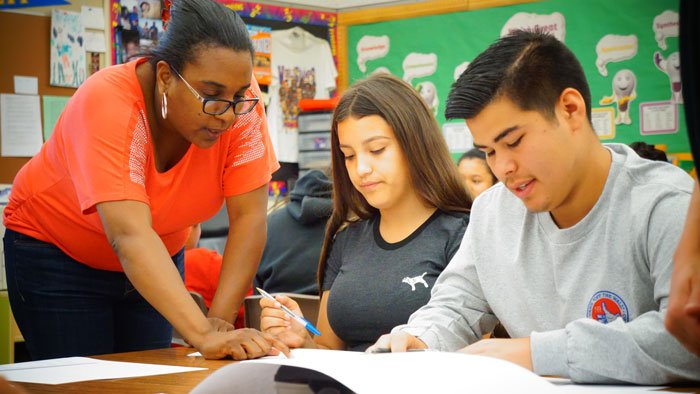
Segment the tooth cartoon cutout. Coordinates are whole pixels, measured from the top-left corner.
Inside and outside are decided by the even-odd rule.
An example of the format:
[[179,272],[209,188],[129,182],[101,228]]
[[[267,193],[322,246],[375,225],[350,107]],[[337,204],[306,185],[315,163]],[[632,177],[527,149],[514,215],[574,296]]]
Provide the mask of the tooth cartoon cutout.
[[665,60],[660,52],[655,52],[654,57],[654,62],[658,69],[668,75],[672,94],[670,101],[673,103],[683,104],[680,70],[680,60],[678,52],[672,52]]
[[439,103],[436,87],[432,82],[428,81],[424,81],[416,85],[416,89],[433,113],[435,117],[437,114]]
[[612,80],[613,95],[604,97],[599,101],[600,105],[610,105],[616,102],[617,106],[617,115],[615,120],[615,124],[631,124],[632,122],[629,114],[630,104],[636,97],[636,76],[630,69],[624,69],[617,72]]

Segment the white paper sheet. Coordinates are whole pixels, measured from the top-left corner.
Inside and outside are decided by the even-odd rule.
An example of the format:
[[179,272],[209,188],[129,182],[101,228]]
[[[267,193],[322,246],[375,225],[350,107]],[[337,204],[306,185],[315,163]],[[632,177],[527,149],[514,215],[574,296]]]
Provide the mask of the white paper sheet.
[[43,384],[60,384],[92,380],[114,379],[147,376],[203,370],[208,368],[183,367],[164,365],[107,361],[82,357],[63,358],[5,365],[0,365],[0,374],[10,381]]
[[0,136],[2,145],[0,155],[8,157],[30,157],[38,153],[43,142],[42,137],[42,131],[39,96],[33,95],[22,95],[2,94],[0,97]]
[[89,52],[95,52],[106,53],[106,45],[105,36],[104,32],[85,32],[85,50]]
[[14,75],[14,89],[16,94],[21,94],[38,95],[38,78],[30,76],[22,76]]
[[274,386],[274,375],[280,365],[295,366],[320,372],[338,381],[354,392],[365,393],[400,393],[409,392],[440,393],[489,392],[526,392],[549,393],[557,391],[555,386],[531,372],[514,364],[493,358],[446,352],[428,352],[369,354],[356,352],[301,349],[294,349],[290,359],[276,358],[266,358],[233,364],[220,369],[211,375],[195,388],[192,393],[216,393],[231,387],[246,387],[247,393],[266,393]]
[[93,29],[104,30],[105,25],[104,16],[104,12],[103,8],[97,7],[81,6],[81,18],[84,28],[89,29]]

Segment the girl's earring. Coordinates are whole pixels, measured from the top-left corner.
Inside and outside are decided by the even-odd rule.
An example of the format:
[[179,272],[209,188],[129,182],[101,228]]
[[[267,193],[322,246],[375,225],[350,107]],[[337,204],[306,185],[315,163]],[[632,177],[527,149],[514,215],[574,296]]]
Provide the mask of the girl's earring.
[[167,97],[165,91],[162,95],[161,112],[162,118],[165,119],[167,118]]

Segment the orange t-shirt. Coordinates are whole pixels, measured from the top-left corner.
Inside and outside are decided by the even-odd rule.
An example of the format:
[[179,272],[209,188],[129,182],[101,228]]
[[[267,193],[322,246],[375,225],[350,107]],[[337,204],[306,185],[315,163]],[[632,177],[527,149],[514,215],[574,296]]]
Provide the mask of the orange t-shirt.
[[[188,290],[196,292],[201,295],[205,302],[206,307],[211,309],[211,305],[218,286],[222,264],[222,256],[215,251],[204,248],[195,248],[193,249],[185,250],[185,285]],[[240,305],[237,317],[233,324],[235,328],[245,328],[244,315],[244,306]],[[247,296],[253,294],[252,285],[248,291]]]
[[[159,174],[154,165],[153,148],[144,99],[136,75],[136,65],[147,60],[143,58],[129,63],[106,68],[89,78],[73,95],[57,122],[52,136],[16,176],[9,202],[4,211],[4,223],[7,228],[55,245],[72,258],[94,268],[113,271],[124,271],[107,240],[95,205],[107,201],[135,200],[149,204],[152,218],[152,226],[161,239],[172,256],[183,247],[192,225],[203,222],[218,212],[226,196],[239,195],[256,189],[269,181],[272,173],[279,167],[270,143],[263,105],[257,105],[254,111],[239,117],[231,128],[210,149],[201,149],[192,144],[184,157],[173,168]],[[251,89],[260,97],[259,87],[253,78]]]
[[184,262],[185,260],[185,285],[188,290],[196,292],[200,294],[204,300],[207,308],[211,308],[211,304],[218,286],[222,263],[222,256],[216,251],[203,248],[194,248],[194,249],[185,250]]

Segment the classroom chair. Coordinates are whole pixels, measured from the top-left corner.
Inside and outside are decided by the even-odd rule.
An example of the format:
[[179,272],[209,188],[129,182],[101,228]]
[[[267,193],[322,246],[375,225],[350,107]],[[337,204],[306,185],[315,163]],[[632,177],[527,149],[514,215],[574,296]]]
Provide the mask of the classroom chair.
[[[298,303],[305,318],[310,322],[315,325],[317,321],[320,302],[320,297],[316,295],[312,295],[288,293],[273,293],[273,295],[285,295],[293,299]],[[261,295],[251,295],[244,298],[244,310],[245,326],[249,328],[260,329],[260,322],[261,308],[259,302],[262,297]]]

